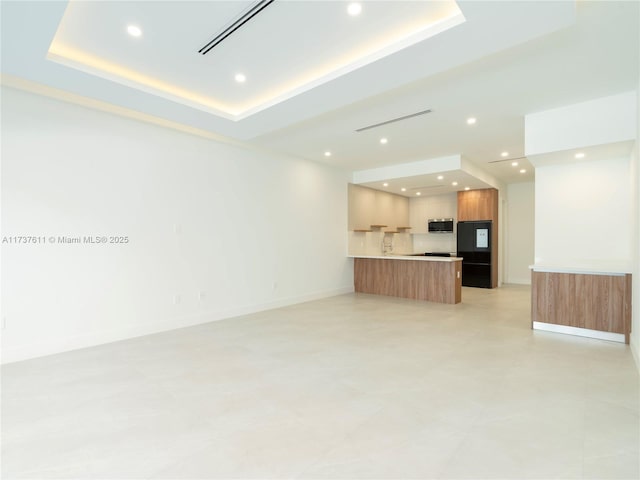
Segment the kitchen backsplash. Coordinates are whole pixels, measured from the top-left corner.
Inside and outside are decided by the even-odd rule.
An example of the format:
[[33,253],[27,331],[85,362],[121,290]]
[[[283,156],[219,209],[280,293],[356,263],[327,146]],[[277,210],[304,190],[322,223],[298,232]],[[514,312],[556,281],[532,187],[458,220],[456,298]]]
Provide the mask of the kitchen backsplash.
[[[400,233],[398,234],[387,234],[387,238],[392,238],[392,253],[411,253],[434,252],[456,252],[456,244],[455,235],[451,233],[443,234],[418,234]],[[381,255],[383,252],[383,242],[384,234],[381,232],[349,232],[349,255]]]
[[457,245],[456,244],[456,238],[454,233],[428,233],[426,234],[420,234],[412,235],[413,239],[413,248],[414,252],[456,252]]
[[[377,232],[349,232],[349,254],[354,255],[381,255],[383,252],[383,240],[386,235],[382,232]],[[408,233],[398,233],[396,234],[387,234],[387,238],[391,239],[392,253],[413,253],[412,236]]]

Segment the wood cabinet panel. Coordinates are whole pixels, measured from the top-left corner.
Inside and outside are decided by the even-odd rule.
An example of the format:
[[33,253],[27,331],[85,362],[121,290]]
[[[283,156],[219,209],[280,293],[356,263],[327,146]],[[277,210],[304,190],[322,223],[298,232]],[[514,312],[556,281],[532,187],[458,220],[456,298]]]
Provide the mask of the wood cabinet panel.
[[539,272],[533,271],[532,276],[532,321],[624,334],[627,344],[629,340],[631,314],[631,275],[610,275]]
[[451,304],[460,303],[461,299],[461,261],[449,262],[414,260],[403,260],[364,258],[354,258],[354,286],[356,292],[393,296]]
[[458,221],[489,220],[497,222],[498,218],[498,191],[495,189],[481,189],[479,190],[474,190],[458,192],[458,202],[457,217]]

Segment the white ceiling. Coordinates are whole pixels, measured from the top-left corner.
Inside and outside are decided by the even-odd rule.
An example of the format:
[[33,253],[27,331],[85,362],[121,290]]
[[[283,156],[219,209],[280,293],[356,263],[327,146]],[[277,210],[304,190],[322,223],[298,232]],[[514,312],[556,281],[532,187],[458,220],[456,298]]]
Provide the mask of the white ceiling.
[[[197,52],[254,5],[254,1],[214,2],[70,2],[49,49],[49,58],[75,68],[233,120],[241,119],[432,36],[465,21],[454,0],[442,0],[437,2],[398,2],[390,9],[387,2],[369,2],[358,17],[348,15],[345,3],[332,1],[312,2],[275,1],[204,55]],[[138,39],[124,33],[128,24],[139,26],[144,32]],[[249,79],[240,85],[233,78],[239,71]]]
[[[365,1],[359,17],[345,15],[347,2],[276,1],[208,54],[200,55],[197,50],[254,2],[116,1],[92,2],[2,2],[2,80],[15,85],[30,81],[265,148],[354,171],[458,154],[505,183],[533,180],[533,168],[524,155],[524,118],[526,114],[635,89],[638,81],[639,2],[561,1],[557,2],[481,1],[439,2]],[[356,129],[427,109],[432,113],[356,133]],[[424,38],[413,36],[399,44],[399,33],[410,22]],[[125,34],[128,23],[137,23],[144,32],[137,40]],[[452,14],[434,30],[429,30],[430,17]],[[246,84],[235,84],[232,76],[240,70],[248,76]],[[527,169],[526,175],[510,165],[514,157]],[[465,124],[469,115],[478,118],[475,126]],[[70,51],[83,54],[79,57],[61,55]],[[381,136],[388,139],[386,146],[379,143]]]

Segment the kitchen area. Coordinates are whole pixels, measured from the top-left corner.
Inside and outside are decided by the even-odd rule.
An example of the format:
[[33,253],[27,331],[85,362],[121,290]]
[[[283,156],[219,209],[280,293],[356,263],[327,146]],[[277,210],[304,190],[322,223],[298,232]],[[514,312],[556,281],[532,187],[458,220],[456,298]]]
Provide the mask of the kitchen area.
[[387,295],[452,304],[461,303],[461,286],[492,288],[498,287],[498,190],[494,188],[469,189],[436,195],[422,195],[417,192],[413,198],[359,185],[349,184],[349,256],[354,258],[354,285],[357,292]]

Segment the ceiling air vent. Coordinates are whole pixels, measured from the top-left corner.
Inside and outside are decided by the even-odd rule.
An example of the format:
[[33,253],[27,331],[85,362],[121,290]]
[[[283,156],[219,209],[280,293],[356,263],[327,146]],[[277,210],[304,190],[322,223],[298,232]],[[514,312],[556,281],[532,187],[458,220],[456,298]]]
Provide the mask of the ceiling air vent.
[[487,162],[488,163],[499,163],[513,161],[522,160],[524,159],[525,160],[528,158],[524,156],[522,157],[507,158],[503,159],[495,160]]
[[232,23],[213,39],[201,48],[198,53],[205,55],[212,49],[218,45],[229,36],[245,24],[264,9],[271,4],[275,0],[260,0],[254,4],[236,20]]
[[355,130],[356,132],[360,132],[378,127],[396,122],[423,115],[433,112],[430,108],[422,111],[400,117],[392,119],[382,122],[363,127]]

